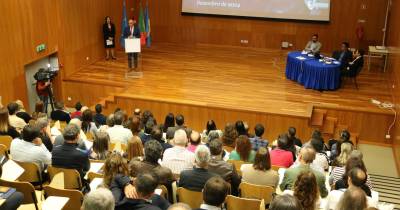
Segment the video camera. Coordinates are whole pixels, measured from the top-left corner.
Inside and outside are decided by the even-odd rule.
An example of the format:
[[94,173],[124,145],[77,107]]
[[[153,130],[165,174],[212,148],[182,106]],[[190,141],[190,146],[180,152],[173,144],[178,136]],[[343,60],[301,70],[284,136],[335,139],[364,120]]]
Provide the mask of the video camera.
[[34,76],[35,80],[40,81],[52,80],[58,75],[58,71],[52,70],[51,68],[45,69],[46,68],[42,68],[37,72]]

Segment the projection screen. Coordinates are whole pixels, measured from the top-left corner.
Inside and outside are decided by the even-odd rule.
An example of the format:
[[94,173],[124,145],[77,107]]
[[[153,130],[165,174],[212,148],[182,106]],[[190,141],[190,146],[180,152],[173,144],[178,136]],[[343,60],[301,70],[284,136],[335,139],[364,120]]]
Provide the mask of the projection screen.
[[320,21],[330,21],[330,0],[182,0],[182,12],[185,13],[199,14],[220,15],[233,16],[250,17],[265,18],[282,19],[297,20]]

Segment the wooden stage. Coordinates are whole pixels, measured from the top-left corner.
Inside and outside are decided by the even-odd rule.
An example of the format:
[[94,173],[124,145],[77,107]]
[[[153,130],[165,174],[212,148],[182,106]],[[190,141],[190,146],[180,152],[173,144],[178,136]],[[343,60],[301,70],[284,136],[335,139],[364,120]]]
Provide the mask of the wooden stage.
[[[279,117],[289,121],[282,124],[283,127],[297,120],[301,121],[291,124],[300,124],[306,122],[304,134],[301,130],[299,134],[307,138],[309,132],[313,127],[309,123],[315,109],[329,110],[327,116],[337,117],[335,128],[341,125],[348,126],[363,139],[389,143],[384,139],[385,131],[391,122],[392,114],[373,105],[368,101],[372,98],[382,101],[392,101],[392,97],[387,73],[381,73],[375,65],[369,73],[365,68],[358,79],[359,87],[358,91],[350,79],[340,90],[322,92],[306,89],[298,83],[285,79],[285,67],[287,51],[225,46],[203,45],[182,45],[157,43],[150,48],[144,49],[141,62],[144,76],[140,79],[128,79],[124,77],[126,71],[127,59],[123,52],[118,52],[118,59],[114,61],[101,60],[80,70],[64,80],[65,90],[64,96],[71,96],[73,101],[79,100],[90,105],[100,102],[107,104],[109,113],[116,107],[126,108],[131,111],[136,107],[152,109],[161,121],[168,111],[185,113],[189,115],[188,119],[194,127],[203,128],[206,120],[213,118],[220,122],[220,126],[241,116],[245,118],[252,117],[241,115],[245,113],[252,113],[256,119],[246,119],[250,125],[258,121],[263,121],[268,124],[275,124]],[[364,137],[365,132],[370,133],[371,127],[380,130],[375,134],[370,134]],[[269,120],[263,120],[261,115],[266,115]],[[224,116],[220,117],[222,111],[228,111]],[[270,137],[276,137],[278,130]],[[273,115],[277,119],[269,119]]]

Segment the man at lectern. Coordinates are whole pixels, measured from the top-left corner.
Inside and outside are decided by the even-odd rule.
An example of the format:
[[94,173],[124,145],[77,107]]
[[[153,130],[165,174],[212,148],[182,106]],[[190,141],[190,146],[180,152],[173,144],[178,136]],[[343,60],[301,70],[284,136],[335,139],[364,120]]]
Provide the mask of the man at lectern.
[[[140,38],[140,30],[136,23],[135,19],[134,18],[130,18],[128,23],[128,27],[125,28],[123,34],[125,39],[126,38]],[[128,53],[128,63],[129,69],[132,69],[133,67],[136,69],[138,65],[138,53]]]

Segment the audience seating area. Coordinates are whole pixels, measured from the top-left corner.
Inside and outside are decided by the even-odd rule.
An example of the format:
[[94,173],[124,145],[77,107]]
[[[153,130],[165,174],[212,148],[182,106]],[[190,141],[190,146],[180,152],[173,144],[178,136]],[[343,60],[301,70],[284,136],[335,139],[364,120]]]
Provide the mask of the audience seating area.
[[[48,198],[53,196],[68,198],[68,202],[59,204],[63,210],[79,210],[84,202],[90,206],[92,194],[100,189],[109,189],[115,197],[109,197],[116,209],[141,209],[134,203],[140,201],[150,209],[174,210],[175,202],[187,204],[191,209],[206,209],[212,206],[229,210],[260,209],[277,209],[282,199],[296,199],[300,205],[311,202],[311,206],[301,206],[306,209],[335,209],[337,205],[344,205],[341,199],[346,196],[346,191],[360,192],[366,201],[364,207],[378,208],[384,204],[379,204],[379,196],[372,186],[367,185],[369,177],[362,159],[362,153],[356,149],[357,142],[347,130],[341,131],[339,139],[324,139],[324,133],[333,133],[330,125],[336,123],[334,119],[324,119],[324,111],[317,110],[311,123],[315,126],[322,126],[322,119],[332,122],[325,123],[321,130],[315,130],[308,139],[299,140],[296,136],[296,128],[282,128],[282,134],[276,139],[263,139],[264,132],[268,132],[268,125],[250,125],[240,120],[218,127],[212,119],[205,123],[204,131],[195,131],[185,124],[184,115],[169,113],[165,119],[154,119],[151,111],[136,109],[134,113],[128,113],[119,109],[107,116],[103,115],[101,105],[97,105],[94,111],[78,102],[73,113],[67,112],[62,102],[57,102],[55,111],[49,115],[38,110],[30,114],[31,118],[20,130],[7,118],[19,112],[26,112],[20,103],[16,111],[12,102],[6,107],[0,107],[0,146],[0,156],[3,156],[0,186],[14,188],[25,196],[19,203],[21,209],[41,209],[41,205]],[[63,121],[60,112],[72,117],[69,122]],[[11,138],[11,130],[16,130],[19,134]],[[325,196],[322,189],[328,192]],[[304,203],[305,195],[308,200]]]

